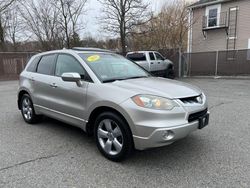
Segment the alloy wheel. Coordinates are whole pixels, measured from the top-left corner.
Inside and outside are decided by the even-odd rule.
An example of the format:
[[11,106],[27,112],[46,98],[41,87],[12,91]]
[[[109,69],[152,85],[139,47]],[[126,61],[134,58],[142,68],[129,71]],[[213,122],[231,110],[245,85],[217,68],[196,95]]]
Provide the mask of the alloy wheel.
[[111,155],[115,155],[119,154],[122,149],[123,145],[123,136],[121,131],[117,123],[110,119],[105,119],[101,121],[98,126],[97,135],[99,143],[104,151],[108,154]]
[[29,98],[27,97],[25,97],[22,102],[22,111],[25,119],[27,120],[31,120],[32,118],[33,113],[32,104]]

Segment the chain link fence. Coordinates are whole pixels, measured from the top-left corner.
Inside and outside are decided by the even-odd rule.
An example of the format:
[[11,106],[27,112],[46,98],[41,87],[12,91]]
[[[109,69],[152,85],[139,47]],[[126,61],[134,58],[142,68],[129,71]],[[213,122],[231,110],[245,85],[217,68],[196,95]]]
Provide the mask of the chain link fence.
[[190,76],[250,76],[250,49],[245,49],[243,50],[218,51],[210,52],[187,53],[183,53],[182,63],[184,71],[183,75]]
[[[250,49],[243,50],[219,51],[208,52],[188,53],[183,53],[181,57],[181,72],[182,76],[250,76]],[[18,79],[19,75],[25,67],[28,61],[37,52],[0,52],[0,80],[9,80]],[[179,66],[179,53],[175,50],[163,50],[158,51],[174,63],[175,71],[175,75],[178,76]]]

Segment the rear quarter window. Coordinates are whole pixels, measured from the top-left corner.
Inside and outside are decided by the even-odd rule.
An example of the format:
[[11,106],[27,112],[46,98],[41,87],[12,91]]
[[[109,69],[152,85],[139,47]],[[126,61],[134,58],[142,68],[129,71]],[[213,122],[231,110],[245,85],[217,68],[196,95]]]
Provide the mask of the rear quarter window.
[[146,57],[145,53],[135,53],[131,54],[129,54],[128,53],[127,58],[133,61],[146,61]]
[[41,57],[39,56],[40,57],[35,57],[28,66],[26,70],[26,71],[31,72],[36,72],[37,65]]
[[39,62],[37,69],[37,73],[48,75],[53,75],[55,62],[56,54],[51,54],[53,55],[48,55],[42,56],[40,61]]

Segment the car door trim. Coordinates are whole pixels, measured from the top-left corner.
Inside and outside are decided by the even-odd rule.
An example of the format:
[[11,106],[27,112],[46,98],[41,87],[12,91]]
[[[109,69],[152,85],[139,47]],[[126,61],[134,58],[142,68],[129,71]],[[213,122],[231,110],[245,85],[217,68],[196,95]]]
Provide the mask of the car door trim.
[[88,123],[88,121],[74,116],[61,112],[54,110],[51,109],[43,106],[34,104],[35,107],[43,108],[44,109],[48,111],[49,111],[62,115],[75,119],[81,121],[85,123]]

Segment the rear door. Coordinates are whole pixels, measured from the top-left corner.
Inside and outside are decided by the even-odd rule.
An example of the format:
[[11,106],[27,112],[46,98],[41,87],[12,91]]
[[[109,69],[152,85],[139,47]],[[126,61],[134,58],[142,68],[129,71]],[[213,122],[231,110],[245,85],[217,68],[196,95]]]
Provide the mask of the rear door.
[[38,63],[37,67],[35,72],[31,73],[32,87],[32,91],[34,105],[39,108],[50,108],[52,109],[54,105],[54,99],[52,96],[52,90],[51,79],[52,81],[54,77],[53,74],[54,68],[55,66],[56,54],[49,54],[47,55],[43,55]]

